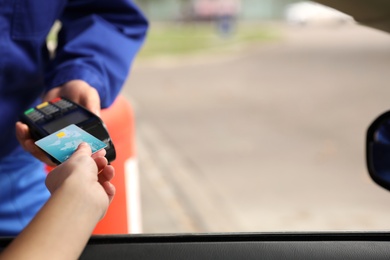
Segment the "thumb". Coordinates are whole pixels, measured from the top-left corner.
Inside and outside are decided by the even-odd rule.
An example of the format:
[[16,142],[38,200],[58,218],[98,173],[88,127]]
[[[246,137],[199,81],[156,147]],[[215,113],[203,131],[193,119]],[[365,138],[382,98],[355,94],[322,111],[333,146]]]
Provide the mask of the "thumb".
[[74,153],[73,153],[71,157],[73,157],[83,155],[91,156],[92,155],[92,151],[91,148],[88,143],[84,142],[80,143],[78,147]]

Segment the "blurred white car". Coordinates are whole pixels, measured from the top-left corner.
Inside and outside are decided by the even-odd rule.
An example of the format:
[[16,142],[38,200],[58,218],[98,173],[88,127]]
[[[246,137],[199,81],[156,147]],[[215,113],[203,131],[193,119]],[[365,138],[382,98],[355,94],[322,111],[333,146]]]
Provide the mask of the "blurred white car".
[[324,5],[309,1],[305,1],[288,5],[285,10],[285,18],[288,23],[294,25],[322,24],[340,24],[353,23],[354,21],[353,17],[330,7]]

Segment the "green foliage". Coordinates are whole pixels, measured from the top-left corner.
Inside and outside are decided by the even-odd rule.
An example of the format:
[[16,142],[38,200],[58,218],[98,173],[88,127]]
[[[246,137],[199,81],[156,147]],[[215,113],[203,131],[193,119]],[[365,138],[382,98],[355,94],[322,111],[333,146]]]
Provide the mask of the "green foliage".
[[175,55],[194,54],[208,52],[221,52],[230,50],[235,47],[244,47],[251,44],[278,39],[277,34],[274,30],[258,24],[239,24],[235,26],[230,34],[223,35],[219,32],[215,23],[182,23],[180,24],[159,24],[151,26],[144,48],[141,50],[140,57],[170,56]]

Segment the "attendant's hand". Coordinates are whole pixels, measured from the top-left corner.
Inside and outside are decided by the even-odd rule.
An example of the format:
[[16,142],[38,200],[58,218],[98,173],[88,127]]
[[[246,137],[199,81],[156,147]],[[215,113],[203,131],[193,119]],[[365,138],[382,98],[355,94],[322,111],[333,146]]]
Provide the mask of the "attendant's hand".
[[49,101],[55,98],[62,96],[67,98],[85,107],[92,112],[100,116],[100,98],[97,90],[84,81],[80,80],[73,80],[68,82],[61,86],[52,89],[44,96],[43,101]]
[[[43,101],[49,101],[55,98],[63,96],[85,107],[94,113],[100,116],[100,98],[97,90],[84,81],[80,80],[73,80],[68,82],[61,86],[55,88],[49,91],[44,97]],[[21,146],[35,157],[50,166],[55,166],[56,164],[50,160],[48,156],[38,147],[35,144],[35,140],[33,140],[30,134],[29,129],[27,125],[17,121],[16,126],[16,136]]]
[[17,139],[22,147],[36,158],[48,165],[53,167],[57,165],[36,145],[35,146],[35,141],[31,136],[29,131],[29,127],[25,124],[21,122],[17,122],[15,127],[16,129],[16,135]]

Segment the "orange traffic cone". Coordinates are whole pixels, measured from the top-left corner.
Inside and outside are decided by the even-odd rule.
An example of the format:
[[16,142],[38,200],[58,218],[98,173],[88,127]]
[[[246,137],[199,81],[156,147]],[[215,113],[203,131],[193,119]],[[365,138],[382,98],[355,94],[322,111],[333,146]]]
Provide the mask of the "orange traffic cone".
[[116,150],[116,159],[112,163],[115,169],[115,176],[112,182],[116,188],[116,194],[104,218],[99,222],[94,231],[94,234],[115,234],[138,233],[142,232],[141,218],[139,180],[137,164],[135,153],[135,137],[134,114],[130,104],[122,95],[118,97],[110,108],[102,110],[101,117],[105,123]]

